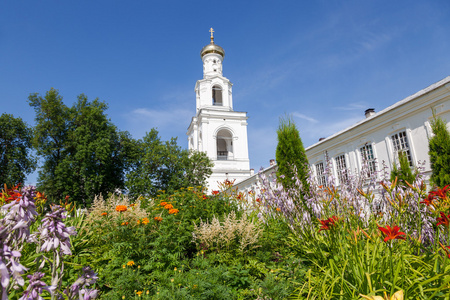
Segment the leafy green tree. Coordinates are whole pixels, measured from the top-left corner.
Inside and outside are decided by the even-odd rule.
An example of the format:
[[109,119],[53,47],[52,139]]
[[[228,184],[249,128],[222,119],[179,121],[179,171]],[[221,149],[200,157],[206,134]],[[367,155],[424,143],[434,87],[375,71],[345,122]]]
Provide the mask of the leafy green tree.
[[15,185],[19,183],[24,183],[27,174],[29,174],[34,171],[36,162],[31,153],[32,145],[31,146],[32,131],[21,118],[16,118],[12,115],[4,113],[0,117],[0,184]]
[[205,153],[199,152],[190,152],[178,146],[176,138],[173,138],[169,141],[161,141],[157,129],[153,129],[146,134],[142,140],[137,141],[137,151],[134,152],[134,161],[130,171],[127,175],[127,181],[126,185],[131,196],[148,195],[153,196],[157,195],[159,190],[172,191],[183,187],[203,185],[212,172],[211,169],[213,165]]
[[446,123],[440,118],[435,116],[431,122],[431,126],[434,136],[430,139],[429,144],[429,152],[431,167],[432,169],[431,182],[435,185],[439,187],[443,187],[450,184],[450,133],[447,128]]
[[398,162],[399,166],[398,167],[396,162],[394,162],[392,171],[391,172],[390,177],[391,181],[394,181],[397,177],[398,184],[403,187],[406,188],[407,186],[406,182],[412,185],[417,175],[418,170],[414,170],[414,173],[411,168],[410,163],[405,152],[399,150],[398,155]]
[[66,155],[65,145],[67,141],[68,131],[69,109],[62,101],[62,97],[59,95],[58,91],[52,88],[46,93],[45,97],[41,97],[37,93],[29,95],[29,105],[35,109],[36,116],[35,119],[36,124],[34,128],[34,134],[32,142],[33,146],[36,150],[38,155],[43,158],[43,164],[39,171],[38,184],[38,188],[45,191],[50,198],[63,198],[64,186],[62,182],[58,179],[56,175],[58,167]]
[[133,141],[127,132],[119,132],[107,117],[105,113],[108,105],[96,99],[90,103],[84,94],[79,96],[77,101],[70,109],[62,102],[62,98],[55,89],[50,89],[44,98],[36,94],[30,95],[29,100],[31,106],[35,108],[36,114],[36,134],[33,143],[38,153],[43,156],[44,162],[42,169],[39,173],[39,187],[46,192],[50,199],[57,200],[69,195],[72,201],[87,205],[94,199],[95,195],[109,193],[119,189],[124,189],[125,173],[128,167],[128,157],[133,145]]
[[298,176],[303,186],[303,195],[309,191],[309,185],[307,181],[308,175],[308,162],[305,150],[297,128],[291,117],[288,116],[284,118],[280,118],[280,124],[277,131],[278,137],[278,143],[276,151],[276,158],[278,170],[277,173],[277,178],[285,188],[290,188],[296,186],[294,175]]

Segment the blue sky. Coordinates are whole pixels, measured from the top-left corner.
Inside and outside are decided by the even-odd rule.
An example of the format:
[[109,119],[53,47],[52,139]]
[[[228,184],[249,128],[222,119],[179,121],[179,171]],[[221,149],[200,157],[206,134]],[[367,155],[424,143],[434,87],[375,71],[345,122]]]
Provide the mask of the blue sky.
[[[325,137],[345,128],[364,118],[364,110],[371,107],[378,111],[450,75],[450,1],[182,1],[31,1],[2,1],[0,5],[0,95],[1,113],[9,113],[22,118],[30,125],[34,125],[34,112],[26,102],[30,92],[43,94],[52,87],[58,89],[68,107],[73,104],[77,95],[84,93],[92,100],[96,98],[109,103],[108,116],[120,130],[126,130],[138,139],[155,126],[163,138],[177,137],[181,147],[187,147],[186,130],[195,111],[194,83],[202,77],[202,62],[199,55],[201,48],[209,43],[209,28],[214,27],[216,43],[226,50],[223,73],[233,84],[234,110],[248,112],[249,155],[251,167],[256,169],[268,165],[270,158],[275,158],[276,132],[280,116],[288,113],[293,115],[305,147],[312,145],[321,137]],[[36,181],[34,174],[27,179],[30,184]]]

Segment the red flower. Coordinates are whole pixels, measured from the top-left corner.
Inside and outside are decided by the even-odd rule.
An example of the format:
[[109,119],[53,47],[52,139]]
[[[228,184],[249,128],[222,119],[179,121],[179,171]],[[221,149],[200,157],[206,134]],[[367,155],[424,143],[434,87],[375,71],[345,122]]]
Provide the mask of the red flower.
[[66,195],[65,198],[66,201],[69,200],[70,196],[68,195]]
[[14,200],[19,201],[20,197],[22,197],[21,192],[20,194],[19,189],[20,183],[15,186],[10,188],[9,190],[6,185],[5,183],[5,185],[4,192],[0,193],[0,198],[4,198],[5,203],[8,203]]
[[218,190],[214,190],[213,192],[212,190],[212,195],[216,195],[220,193],[219,192]]
[[433,203],[433,201],[435,197],[435,195],[434,195],[430,192],[427,198],[426,197],[423,201],[419,202],[425,204],[428,206],[432,205]]
[[450,185],[448,185],[443,188],[435,191],[431,191],[430,194],[434,194],[433,195],[438,197],[442,199],[443,199],[447,197],[447,194],[450,190]]
[[385,235],[384,241],[387,242],[388,240],[395,239],[400,239],[405,240],[405,237],[401,235],[407,235],[403,232],[399,232],[400,228],[397,226],[393,226],[392,228],[389,226],[384,227],[386,228],[380,227],[378,227],[381,232]]
[[318,232],[322,231],[323,230],[330,230],[332,226],[334,226],[337,220],[339,219],[335,216],[332,217],[324,220],[318,220],[320,221],[322,225]]
[[256,202],[261,202],[261,200],[262,199],[258,198],[257,197]]
[[443,225],[448,228],[450,223],[450,219],[449,221],[450,215],[446,216],[445,213],[441,212],[440,211],[441,218],[437,218],[436,220],[440,222],[436,224],[438,225],[436,226]]

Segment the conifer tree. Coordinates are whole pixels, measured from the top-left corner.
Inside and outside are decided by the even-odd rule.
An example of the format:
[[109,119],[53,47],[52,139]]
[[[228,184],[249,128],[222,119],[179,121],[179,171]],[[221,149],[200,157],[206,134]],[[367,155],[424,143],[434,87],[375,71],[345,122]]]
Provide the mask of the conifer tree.
[[431,182],[435,185],[439,187],[443,187],[450,184],[450,133],[447,128],[446,123],[440,118],[435,116],[431,122],[432,131],[434,135],[429,142],[429,153],[432,172],[431,178]]
[[398,184],[403,187],[406,188],[407,186],[406,182],[410,184],[412,184],[414,181],[417,175],[417,169],[413,172],[411,168],[410,163],[408,160],[406,153],[402,151],[398,151],[398,162],[399,166],[394,162],[393,168],[391,172],[390,177],[391,181],[394,181],[397,177]]
[[295,167],[297,175],[303,185],[302,194],[303,195],[309,191],[309,185],[307,181],[308,173],[308,162],[301,138],[295,124],[289,116],[280,119],[280,124],[277,131],[278,139],[278,143],[276,151],[276,159],[278,168],[277,175],[278,180],[287,189],[295,186],[294,171],[294,167]]

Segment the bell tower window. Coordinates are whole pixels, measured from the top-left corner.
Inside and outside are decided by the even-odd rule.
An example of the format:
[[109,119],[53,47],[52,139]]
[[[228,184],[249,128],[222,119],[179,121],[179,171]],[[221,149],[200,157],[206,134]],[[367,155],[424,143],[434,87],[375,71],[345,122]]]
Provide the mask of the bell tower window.
[[222,89],[220,86],[216,85],[212,87],[212,97],[213,105],[216,106],[221,106],[223,105],[222,96]]
[[217,134],[217,160],[232,160],[233,158],[233,150],[232,135],[228,130],[222,129]]

